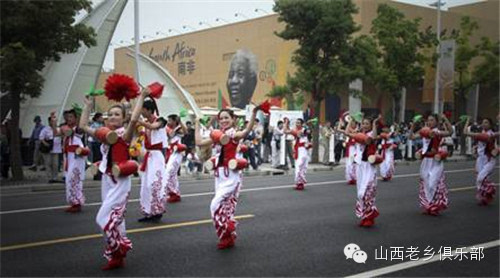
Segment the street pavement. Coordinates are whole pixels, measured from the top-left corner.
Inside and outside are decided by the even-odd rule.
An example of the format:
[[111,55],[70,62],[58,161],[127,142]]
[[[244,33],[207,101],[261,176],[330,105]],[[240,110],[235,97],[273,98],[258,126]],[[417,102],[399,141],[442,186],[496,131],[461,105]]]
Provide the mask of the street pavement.
[[[135,248],[128,254],[124,269],[104,272],[99,269],[106,262],[102,257],[104,245],[95,217],[100,204],[100,190],[96,185],[84,188],[88,203],[80,214],[64,213],[64,191],[53,188],[47,191],[32,190],[32,185],[20,191],[13,188],[2,189],[0,197],[1,236],[0,241],[1,277],[52,276],[202,276],[209,277],[246,276],[339,277],[359,274],[363,277],[382,276],[401,277],[430,276],[450,276],[499,277],[499,202],[497,197],[489,207],[478,206],[475,199],[473,161],[445,162],[446,179],[449,189],[450,207],[442,215],[435,217],[422,214],[418,206],[418,163],[397,165],[395,178],[389,182],[378,181],[377,203],[380,213],[373,228],[360,228],[354,213],[356,188],[345,184],[342,166],[326,171],[312,171],[307,175],[308,185],[303,192],[293,190],[293,175],[245,176],[236,214],[239,218],[237,246],[228,250],[216,250],[217,241],[210,217],[209,206],[213,193],[213,179],[181,181],[182,202],[168,205],[166,214],[159,224],[138,223],[137,219],[141,217],[138,200],[139,192],[138,181],[134,181],[126,214],[127,230]],[[346,259],[343,248],[350,243],[356,243],[367,255],[366,263],[358,263],[352,259]],[[473,247],[471,252],[463,254],[449,252],[468,250],[461,247]],[[499,184],[498,166],[493,175],[494,183]],[[95,183],[87,180],[84,185]],[[388,250],[387,259],[382,255]]]

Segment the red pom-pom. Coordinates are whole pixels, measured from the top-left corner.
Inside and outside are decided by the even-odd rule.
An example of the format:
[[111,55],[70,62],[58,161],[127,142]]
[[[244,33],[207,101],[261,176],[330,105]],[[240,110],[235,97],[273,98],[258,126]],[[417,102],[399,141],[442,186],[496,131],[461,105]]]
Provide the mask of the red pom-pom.
[[139,95],[139,87],[134,80],[134,79],[126,75],[120,74],[113,74],[107,78],[106,83],[104,87],[106,96],[109,100],[113,100],[119,102],[124,98],[128,101],[135,98]]
[[151,83],[153,84],[148,85],[149,91],[150,89],[150,96],[156,99],[159,99],[162,95],[162,91],[163,93],[164,86],[158,82]]
[[270,100],[268,100],[264,101],[264,102],[260,104],[260,107],[259,105],[261,111],[266,114],[270,114],[270,109],[271,105],[269,101]]

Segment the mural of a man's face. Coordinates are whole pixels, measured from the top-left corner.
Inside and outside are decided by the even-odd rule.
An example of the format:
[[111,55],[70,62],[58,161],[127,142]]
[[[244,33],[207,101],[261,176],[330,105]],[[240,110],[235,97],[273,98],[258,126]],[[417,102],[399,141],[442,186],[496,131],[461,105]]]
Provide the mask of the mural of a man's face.
[[249,104],[255,89],[257,81],[257,66],[255,56],[251,53],[238,50],[231,61],[227,82],[227,88],[229,95],[231,104],[233,107],[244,108],[248,104]]

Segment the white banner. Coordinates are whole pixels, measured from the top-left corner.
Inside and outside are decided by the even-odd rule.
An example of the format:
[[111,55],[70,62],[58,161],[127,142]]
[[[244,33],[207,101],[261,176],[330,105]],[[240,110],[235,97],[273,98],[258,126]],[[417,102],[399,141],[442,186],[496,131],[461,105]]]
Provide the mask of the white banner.
[[269,127],[276,127],[277,123],[279,120],[283,120],[286,116],[290,121],[290,128],[293,128],[295,124],[295,120],[300,118],[301,119],[303,118],[302,111],[286,110],[271,110],[270,113]]

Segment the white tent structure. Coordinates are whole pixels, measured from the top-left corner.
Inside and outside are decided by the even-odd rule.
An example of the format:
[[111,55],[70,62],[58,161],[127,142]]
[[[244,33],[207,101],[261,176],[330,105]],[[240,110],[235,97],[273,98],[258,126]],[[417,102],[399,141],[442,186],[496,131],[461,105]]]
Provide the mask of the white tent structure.
[[44,85],[40,97],[28,100],[21,104],[20,119],[20,124],[23,134],[31,134],[31,130],[33,126],[33,120],[36,115],[41,115],[44,125],[51,111],[56,111],[58,115],[58,119],[61,120],[63,111],[70,108],[73,103],[83,103],[84,93],[89,90],[90,86],[96,84],[110,42],[119,19],[128,0],[105,0],[100,3],[88,14],[80,20],[81,23],[93,27],[97,35],[96,40],[97,46],[89,48],[85,46],[81,46],[77,52],[70,54],[62,54],[59,62],[48,62],[42,73],[45,79]]

